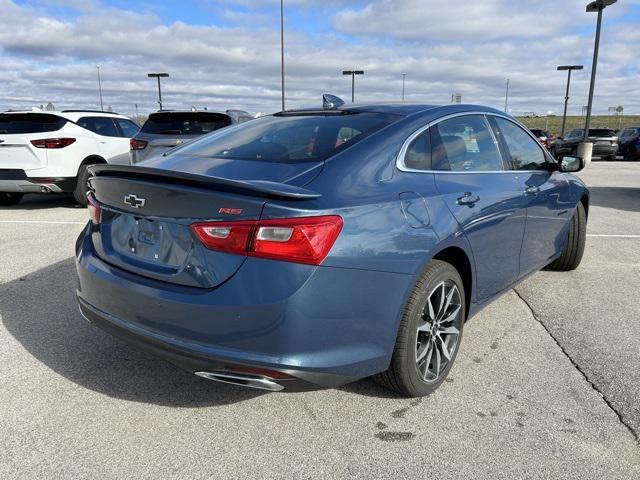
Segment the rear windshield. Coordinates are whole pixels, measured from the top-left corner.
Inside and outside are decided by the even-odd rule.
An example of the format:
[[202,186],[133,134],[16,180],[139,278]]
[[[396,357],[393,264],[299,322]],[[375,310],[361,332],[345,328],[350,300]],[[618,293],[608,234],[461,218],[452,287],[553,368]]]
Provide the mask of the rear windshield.
[[188,112],[172,113],[163,113],[151,114],[141,129],[142,133],[166,135],[203,135],[227,126],[232,123],[228,115],[217,113]]
[[50,132],[59,130],[67,122],[64,118],[49,114],[29,113],[12,113],[8,114],[0,114],[0,134],[25,134]]
[[590,129],[589,132],[589,136],[592,137],[612,137],[616,136],[616,132],[610,129]]
[[388,125],[399,118],[395,115],[368,113],[320,114],[290,114],[267,116],[238,125],[230,129],[200,140],[181,149],[181,153],[205,157],[285,163],[324,160],[350,145],[354,144],[366,136]]

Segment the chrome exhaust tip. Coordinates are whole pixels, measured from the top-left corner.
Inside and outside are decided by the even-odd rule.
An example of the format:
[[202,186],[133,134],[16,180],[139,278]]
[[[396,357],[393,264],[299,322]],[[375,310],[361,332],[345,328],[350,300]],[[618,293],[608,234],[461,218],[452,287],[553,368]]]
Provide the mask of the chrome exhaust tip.
[[40,188],[41,192],[47,194],[47,193],[51,193],[51,189],[49,187],[45,186],[41,186]]
[[284,390],[285,387],[273,381],[273,379],[263,376],[232,372],[211,372],[201,371],[199,372],[195,372],[195,375],[209,380],[251,388],[275,392]]

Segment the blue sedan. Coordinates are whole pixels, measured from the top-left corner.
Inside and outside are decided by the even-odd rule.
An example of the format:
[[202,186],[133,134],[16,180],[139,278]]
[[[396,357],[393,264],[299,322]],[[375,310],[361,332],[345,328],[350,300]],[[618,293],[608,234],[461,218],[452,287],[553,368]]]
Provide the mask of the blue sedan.
[[590,192],[572,173],[584,167],[583,160],[572,156],[555,161],[528,130],[505,113],[481,106],[375,105],[344,105],[335,97],[327,96],[322,109],[282,112],[223,129],[136,166],[93,166],[88,197],[91,220],[77,241],[78,301],[82,315],[98,326],[205,379],[273,391],[333,387],[371,376],[384,386],[408,396],[427,396],[446,379],[458,352],[465,322],[499,295],[541,268],[567,271],[577,268],[584,252]]

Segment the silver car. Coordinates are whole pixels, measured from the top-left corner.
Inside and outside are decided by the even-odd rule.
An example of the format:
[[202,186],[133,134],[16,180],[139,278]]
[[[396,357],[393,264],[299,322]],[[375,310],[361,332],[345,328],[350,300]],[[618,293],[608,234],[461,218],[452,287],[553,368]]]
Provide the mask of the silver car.
[[253,118],[249,113],[239,110],[228,110],[224,113],[204,111],[169,111],[163,110],[149,115],[148,119],[135,137],[130,140],[130,160],[132,165],[137,164],[150,157],[161,154],[187,141],[236,123],[241,123]]

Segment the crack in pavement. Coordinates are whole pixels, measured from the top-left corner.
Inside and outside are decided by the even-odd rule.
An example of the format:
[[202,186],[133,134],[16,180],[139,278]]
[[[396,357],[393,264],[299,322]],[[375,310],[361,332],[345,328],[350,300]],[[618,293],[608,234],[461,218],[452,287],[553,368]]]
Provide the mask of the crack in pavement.
[[534,319],[539,323],[560,349],[562,352],[576,369],[584,378],[594,391],[596,391],[606,404],[615,414],[618,418],[621,424],[624,425],[634,438],[636,442],[640,444],[640,438],[634,429],[627,423],[625,421],[621,414],[617,411],[609,400],[602,391],[600,391],[596,384],[590,380],[585,371],[577,364],[544,323],[537,315],[528,301],[522,296],[518,290],[514,288],[513,291],[517,296],[527,307],[530,311]]

